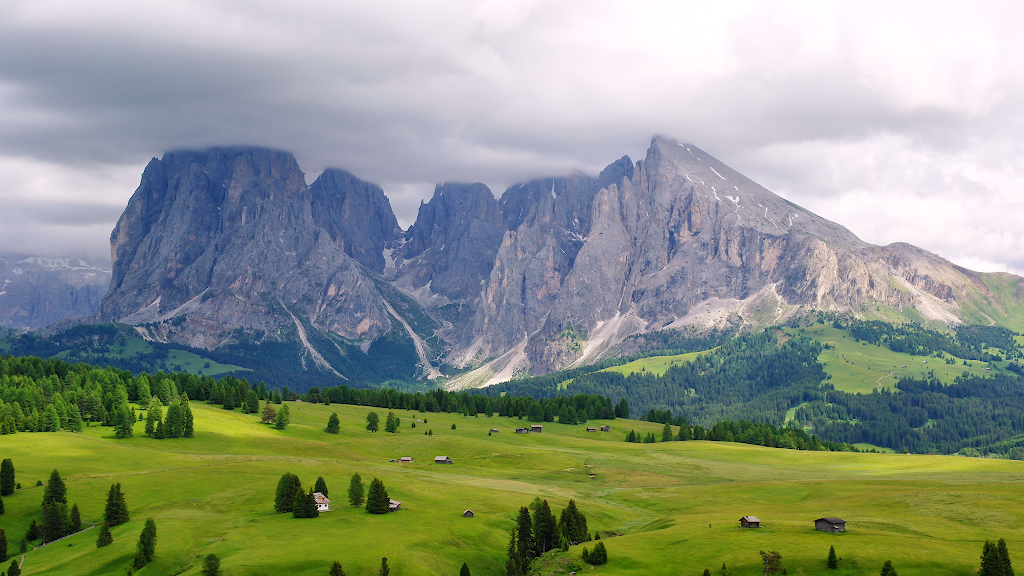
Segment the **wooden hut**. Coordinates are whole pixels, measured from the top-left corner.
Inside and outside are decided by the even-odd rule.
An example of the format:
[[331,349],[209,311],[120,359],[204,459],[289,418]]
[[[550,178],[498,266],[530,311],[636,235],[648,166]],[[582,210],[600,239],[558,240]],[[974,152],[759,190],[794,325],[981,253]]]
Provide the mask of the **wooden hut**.
[[608,425],[602,425],[599,429],[603,432],[610,432],[610,426]]
[[743,516],[739,521],[742,528],[759,528],[761,527],[759,518],[755,516]]
[[393,499],[389,499],[389,512],[393,512],[399,510],[401,507],[401,502]]
[[533,432],[541,433],[543,429],[543,426],[538,424],[534,424],[530,426],[530,430]]
[[815,529],[820,531],[833,532],[845,532],[846,530],[845,526],[846,522],[840,518],[832,517],[823,517],[815,520]]
[[474,517],[474,512],[470,509],[466,509],[463,514],[464,517],[470,518]]
[[598,428],[594,427],[587,427],[587,432],[596,432]]
[[450,457],[446,456],[436,456],[434,460],[434,464],[454,464]]
[[516,427],[515,433],[520,434],[525,434],[530,433],[530,429],[521,427],[517,428]]
[[407,456],[405,457],[401,457],[399,460],[400,463],[413,463],[414,460],[413,457]]

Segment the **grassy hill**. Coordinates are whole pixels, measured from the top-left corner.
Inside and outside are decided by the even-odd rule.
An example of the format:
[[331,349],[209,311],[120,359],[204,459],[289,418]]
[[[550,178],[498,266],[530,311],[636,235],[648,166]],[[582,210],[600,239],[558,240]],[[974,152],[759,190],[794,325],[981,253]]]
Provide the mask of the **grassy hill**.
[[[611,433],[588,433],[585,426],[546,424],[542,434],[514,435],[519,419],[400,411],[400,434],[372,433],[363,430],[367,407],[290,403],[293,424],[282,432],[260,425],[255,417],[194,402],[196,439],[154,440],[143,436],[115,441],[112,428],[89,427],[82,433],[23,433],[2,437],[0,457],[13,459],[22,489],[5,499],[6,513],[0,519],[14,551],[31,518],[38,518],[43,488],[33,486],[55,467],[66,477],[69,502],[79,504],[84,521],[99,521],[107,488],[115,481],[123,484],[133,520],[113,529],[114,545],[96,550],[97,528],[27,553],[24,574],[125,575],[145,518],[154,517],[158,528],[157,560],[136,574],[199,574],[202,557],[211,552],[221,557],[226,575],[326,575],[334,559],[342,562],[348,575],[376,575],[381,556],[387,556],[394,576],[452,574],[466,561],[474,576],[503,574],[508,533],[516,510],[538,496],[548,499],[556,513],[575,497],[592,530],[601,530],[610,563],[584,572],[597,575],[699,574],[707,567],[717,574],[724,562],[732,575],[760,574],[759,550],[779,550],[789,574],[824,574],[827,549],[833,544],[842,560],[837,575],[874,574],[890,558],[901,575],[972,575],[985,539],[1006,537],[1012,556],[1024,558],[1024,462],[944,456],[802,452],[719,442],[625,443],[628,430],[660,432],[660,424],[622,420],[588,422],[588,426],[610,423]],[[281,474],[294,471],[308,488],[320,475],[326,479],[335,510],[310,520],[273,513],[274,489]],[[360,472],[365,483],[378,476],[404,510],[379,517],[346,505],[344,495],[352,472]],[[835,535],[813,531],[814,518],[836,515],[849,521],[847,533]],[[765,529],[740,530],[737,519],[747,514],[761,516]],[[341,434],[331,436],[322,430],[331,411],[341,416]],[[434,455],[450,455],[455,465],[432,465]],[[415,464],[391,463],[401,456],[414,456]],[[580,545],[560,557],[579,559]],[[467,507],[476,511],[475,519],[461,517]]]

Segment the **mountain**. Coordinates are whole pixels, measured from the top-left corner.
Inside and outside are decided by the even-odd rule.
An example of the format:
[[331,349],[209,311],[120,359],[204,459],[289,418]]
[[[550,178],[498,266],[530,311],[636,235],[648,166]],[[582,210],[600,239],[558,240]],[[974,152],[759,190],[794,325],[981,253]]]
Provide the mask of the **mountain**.
[[439,184],[408,230],[400,229],[384,190],[341,169],[327,169],[308,187],[295,159],[287,152],[247,147],[172,152],[151,161],[111,237],[113,267],[109,290],[90,321],[126,324],[151,342],[181,347],[222,364],[242,366],[263,374],[319,374],[328,380],[373,381],[449,376],[448,387],[480,386],[527,374],[541,374],[631,352],[671,347],[671,342],[710,330],[719,335],[750,331],[818,311],[944,326],[970,322],[1024,329],[1024,279],[1008,274],[977,274],[909,244],[870,245],[843,227],[782,199],[693,145],[657,136],[641,162],[622,157],[597,174],[538,179],[509,187],[498,200],[484,184],[449,183]]
[[[360,181],[344,171],[327,170],[309,187],[292,154],[267,149],[242,147],[172,152],[150,162],[137,189],[111,235],[113,273],[109,290],[94,318],[98,321],[131,324],[149,340],[184,344],[194,349],[232,351],[242,365],[263,364],[297,370],[320,370],[339,378],[415,377],[417,359],[429,369],[416,331],[397,309],[419,311],[414,302],[380,280],[375,271],[383,271],[382,252],[399,230],[389,203],[380,188]],[[391,361],[374,361],[373,342],[398,340],[405,354],[392,354],[406,365],[382,370]],[[429,317],[419,314],[420,330],[430,328]]]
[[103,297],[111,276],[110,270],[95,266],[80,258],[57,258],[2,256],[0,260],[0,326],[28,329],[38,329],[69,317],[91,315],[96,309]]

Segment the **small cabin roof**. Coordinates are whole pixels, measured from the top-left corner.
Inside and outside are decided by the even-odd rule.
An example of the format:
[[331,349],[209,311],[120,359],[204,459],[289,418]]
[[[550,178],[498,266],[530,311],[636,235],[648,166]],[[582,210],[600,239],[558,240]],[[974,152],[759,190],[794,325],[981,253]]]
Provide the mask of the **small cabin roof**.
[[329,503],[331,502],[326,496],[319,492],[315,492],[313,495],[315,500],[317,504],[325,503]]
[[740,519],[740,521],[745,521],[749,523],[752,522],[760,523],[760,519],[758,517],[754,516],[745,516]]
[[447,460],[451,459],[447,456],[435,456],[434,460],[436,461],[443,460]]
[[829,522],[835,524],[845,524],[846,522],[845,520],[835,517],[824,517],[815,520],[815,522],[824,521]]
[[389,499],[389,504],[392,505],[400,505],[401,503],[402,502],[393,499]]

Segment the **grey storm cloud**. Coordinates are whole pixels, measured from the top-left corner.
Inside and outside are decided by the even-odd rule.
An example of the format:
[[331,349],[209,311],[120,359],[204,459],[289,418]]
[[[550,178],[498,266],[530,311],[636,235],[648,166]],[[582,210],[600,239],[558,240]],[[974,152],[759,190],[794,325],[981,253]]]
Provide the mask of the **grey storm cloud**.
[[842,223],[870,242],[910,241],[972,268],[1024,271],[1024,204],[1018,197],[1024,178],[1024,152],[1018,135],[1024,129],[1022,9],[1010,1],[974,5],[927,2],[744,2],[740,3],[564,1],[360,2],[180,1],[159,2],[14,0],[0,4],[0,243],[22,249],[105,258],[108,233],[149,158],[177,148],[248,144],[291,150],[311,178],[330,165],[383,185],[403,225],[412,223],[418,203],[441,181],[485,181],[497,195],[511,182],[580,170],[594,172],[623,154],[641,158],[651,135],[663,134],[693,142],[785,197]]

